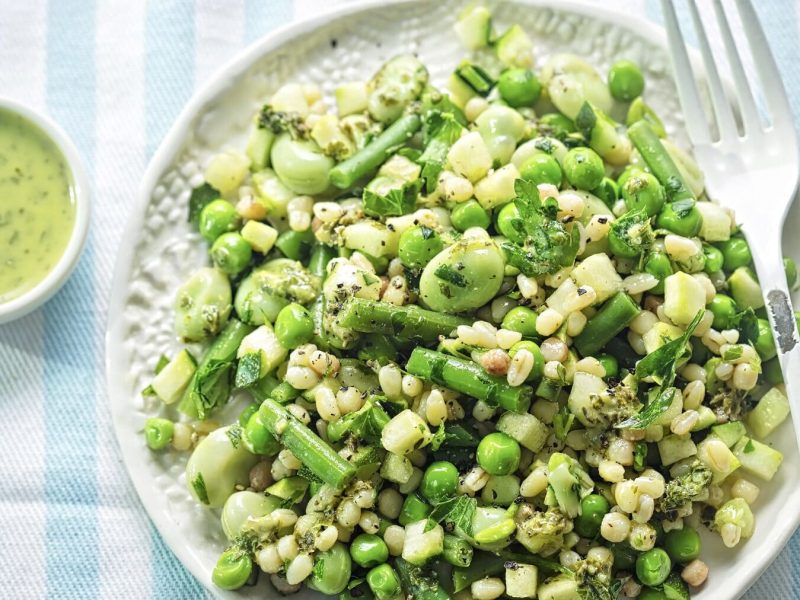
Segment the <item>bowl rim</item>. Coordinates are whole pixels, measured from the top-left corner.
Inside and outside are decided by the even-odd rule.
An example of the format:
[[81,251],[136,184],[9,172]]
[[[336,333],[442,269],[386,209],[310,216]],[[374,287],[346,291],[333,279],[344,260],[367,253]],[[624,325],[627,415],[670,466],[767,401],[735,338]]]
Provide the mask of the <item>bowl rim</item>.
[[80,153],[65,131],[53,119],[43,112],[35,110],[15,100],[0,96],[0,108],[18,114],[40,129],[51,139],[63,156],[71,174],[75,205],[75,220],[69,240],[61,256],[55,265],[39,283],[21,295],[7,302],[0,303],[0,324],[15,320],[35,310],[55,295],[68,279],[77,265],[88,236],[91,208],[91,197],[88,179]]
[[[113,425],[126,470],[148,515],[165,542],[184,567],[214,596],[231,600],[242,598],[238,594],[217,588],[190,548],[186,547],[178,530],[171,526],[172,521],[152,491],[150,475],[134,460],[134,453],[121,450],[130,443],[126,427],[129,416],[120,408],[130,401],[122,379],[113,376],[124,373],[124,359],[119,345],[124,325],[123,310],[128,291],[122,285],[132,274],[138,232],[142,227],[153,191],[184,145],[193,123],[207,105],[239,78],[262,56],[331,21],[380,8],[415,5],[425,0],[357,0],[350,3],[329,8],[313,16],[293,21],[275,29],[243,48],[213,73],[195,92],[178,115],[151,158],[144,173],[122,237],[111,286],[105,343],[106,357],[106,370]],[[668,45],[666,29],[647,18],[590,0],[514,0],[514,3],[574,13],[610,22],[666,49]],[[742,583],[729,590],[733,595],[729,598],[739,598],[750,588],[784,547],[800,524],[800,511],[787,509],[789,504],[800,505],[800,486],[790,494],[791,501],[781,511],[789,526],[774,535],[770,549],[739,566],[745,573]],[[693,68],[705,73],[699,51],[689,48]]]

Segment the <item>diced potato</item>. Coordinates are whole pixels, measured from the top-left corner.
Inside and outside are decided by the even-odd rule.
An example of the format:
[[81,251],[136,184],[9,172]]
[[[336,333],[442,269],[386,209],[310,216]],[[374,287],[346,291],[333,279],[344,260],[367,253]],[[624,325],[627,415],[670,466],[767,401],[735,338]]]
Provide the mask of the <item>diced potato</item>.
[[250,220],[246,223],[240,232],[242,236],[251,246],[255,251],[265,254],[271,250],[278,236],[277,230],[265,223]]

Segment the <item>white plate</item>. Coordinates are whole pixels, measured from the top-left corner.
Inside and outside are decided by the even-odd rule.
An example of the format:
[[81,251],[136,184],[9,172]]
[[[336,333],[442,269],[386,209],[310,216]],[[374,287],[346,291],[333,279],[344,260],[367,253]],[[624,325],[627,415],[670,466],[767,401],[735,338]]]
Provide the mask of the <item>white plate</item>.
[[[185,459],[170,453],[153,453],[145,446],[141,432],[145,418],[161,413],[161,403],[143,398],[140,392],[149,382],[155,362],[162,352],[174,353],[179,347],[173,332],[172,302],[177,285],[206,259],[205,243],[186,225],[187,199],[205,158],[228,145],[242,147],[249,120],[271,92],[286,81],[317,82],[328,96],[341,82],[367,79],[384,60],[398,53],[417,52],[431,72],[433,82],[441,84],[464,53],[451,27],[464,2],[451,0],[433,2],[374,2],[344,7],[340,10],[280,29],[247,49],[222,69],[186,107],[149,165],[122,243],[113,283],[107,340],[107,369],[114,424],[126,467],[151,518],[171,549],[201,582],[224,598],[264,597],[264,584],[230,595],[213,588],[209,575],[225,542],[216,513],[194,503],[186,490],[183,472]],[[499,28],[518,22],[534,38],[538,61],[554,52],[573,52],[586,58],[603,72],[616,59],[630,58],[642,66],[647,80],[646,98],[664,119],[674,138],[685,144],[674,85],[670,77],[664,32],[650,23],[592,5],[553,0],[549,3],[489,2]],[[775,435],[773,442],[787,457],[775,480],[764,486],[755,508],[757,524],[755,536],[735,551],[725,550],[717,536],[707,535],[702,558],[711,566],[709,582],[696,598],[703,600],[731,599],[740,596],[780,551],[798,524],[800,460],[789,423]],[[798,256],[796,237],[789,240]],[[797,223],[797,210],[789,218]]]

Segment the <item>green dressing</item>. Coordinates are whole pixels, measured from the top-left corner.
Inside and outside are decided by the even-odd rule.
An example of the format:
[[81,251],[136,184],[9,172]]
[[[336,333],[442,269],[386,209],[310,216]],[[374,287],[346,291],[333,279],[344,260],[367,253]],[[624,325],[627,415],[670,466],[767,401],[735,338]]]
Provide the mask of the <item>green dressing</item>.
[[0,108],[0,303],[7,302],[23,294],[40,283],[59,261],[70,239],[75,223],[75,198],[71,175],[65,159],[56,144],[37,126],[19,114]]

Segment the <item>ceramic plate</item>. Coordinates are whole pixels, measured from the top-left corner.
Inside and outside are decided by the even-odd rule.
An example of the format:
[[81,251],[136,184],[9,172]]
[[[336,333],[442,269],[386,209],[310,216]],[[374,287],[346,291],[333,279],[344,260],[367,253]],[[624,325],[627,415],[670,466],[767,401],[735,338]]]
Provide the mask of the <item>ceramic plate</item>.
[[[159,401],[141,397],[141,390],[149,384],[156,359],[164,352],[173,354],[179,347],[173,331],[172,305],[176,288],[196,268],[206,263],[206,244],[187,226],[187,203],[191,188],[202,182],[201,167],[209,156],[228,146],[243,148],[249,120],[270,94],[287,81],[316,82],[331,99],[334,88],[345,81],[368,79],[381,63],[395,54],[416,52],[430,69],[433,83],[442,84],[464,53],[451,28],[464,3],[454,0],[431,2],[375,2],[354,5],[278,30],[247,49],[225,67],[188,104],[151,161],[122,242],[113,284],[107,338],[107,371],[114,424],[126,467],[143,503],[165,541],[189,570],[206,586],[222,597],[253,598],[269,595],[265,576],[259,586],[232,594],[214,589],[210,580],[211,571],[225,543],[217,513],[195,503],[187,492],[183,473],[186,456],[151,452],[144,444],[142,433],[144,420],[163,411]],[[572,52],[585,58],[604,73],[615,59],[630,58],[643,67],[647,82],[646,98],[664,119],[673,138],[685,145],[663,31],[649,23],[591,5],[552,0],[548,3],[489,2],[499,29],[519,22],[534,40],[538,63],[554,52]],[[697,600],[729,600],[740,596],[780,551],[798,524],[800,461],[789,422],[771,440],[787,457],[775,480],[765,485],[755,508],[757,524],[755,536],[734,551],[724,549],[718,536],[707,535],[702,558],[711,566],[710,579]],[[799,256],[800,242],[794,237],[790,255]],[[235,403],[227,410],[233,419]],[[314,596],[309,591],[297,598]],[[796,211],[789,218],[798,222]]]

